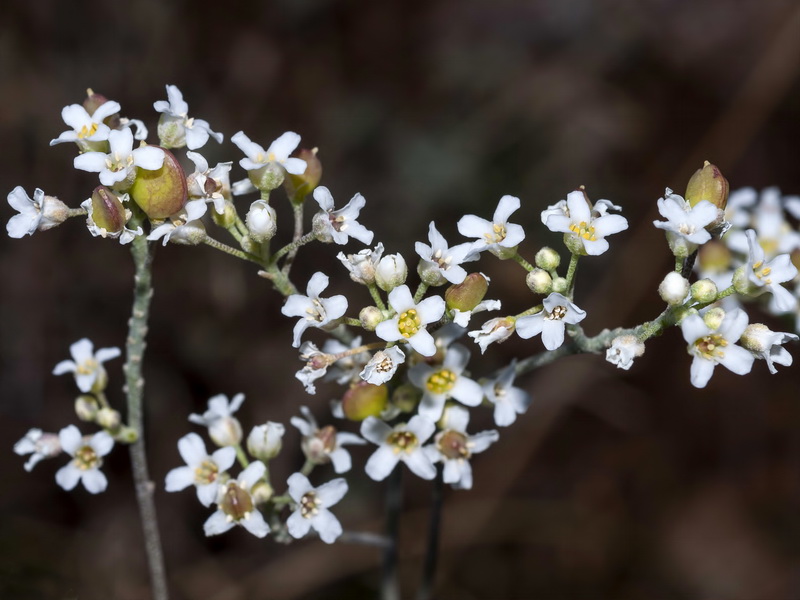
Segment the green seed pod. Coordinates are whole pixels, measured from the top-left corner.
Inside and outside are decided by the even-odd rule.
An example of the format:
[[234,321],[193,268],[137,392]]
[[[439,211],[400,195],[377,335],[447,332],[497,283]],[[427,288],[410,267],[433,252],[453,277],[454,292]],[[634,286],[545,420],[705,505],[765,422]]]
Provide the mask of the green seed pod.
[[302,203],[307,195],[313,191],[318,185],[322,175],[322,166],[317,155],[319,149],[315,148],[311,150],[304,149],[297,152],[297,157],[307,162],[306,171],[300,175],[295,175],[288,172],[283,183],[287,195],[293,203]]
[[704,199],[722,210],[726,208],[729,190],[729,183],[716,166],[705,160],[703,167],[695,172],[688,182],[685,197],[691,206],[694,206]]
[[362,381],[351,387],[345,394],[342,400],[342,409],[347,419],[354,421],[362,421],[369,416],[373,416],[377,417],[385,409],[388,402],[388,387],[385,385],[375,385]]
[[463,312],[473,310],[483,299],[488,289],[488,283],[485,277],[479,273],[470,273],[461,284],[451,285],[445,292],[445,299],[448,310],[457,309]]
[[186,176],[178,161],[172,153],[162,148],[165,155],[162,167],[156,170],[149,170],[138,168],[136,178],[129,192],[131,197],[150,219],[163,219],[180,211],[188,200],[188,192]]
[[126,211],[122,203],[116,195],[105,186],[98,186],[93,192],[91,197],[92,213],[92,219],[96,225],[110,233],[117,233],[123,230],[126,220]]

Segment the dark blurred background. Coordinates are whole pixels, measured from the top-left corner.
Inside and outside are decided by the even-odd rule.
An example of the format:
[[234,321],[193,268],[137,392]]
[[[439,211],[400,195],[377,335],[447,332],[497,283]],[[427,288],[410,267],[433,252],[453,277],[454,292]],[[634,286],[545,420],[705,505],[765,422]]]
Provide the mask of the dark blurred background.
[[[120,102],[125,116],[145,119],[155,137],[154,100],[165,99],[165,84],[179,85],[194,117],[206,119],[227,138],[202,150],[212,164],[241,157],[228,138],[240,129],[265,146],[286,129],[301,133],[304,147],[319,146],[326,184],[341,204],[358,191],[369,201],[360,218],[388,248],[413,260],[413,241],[424,239],[431,219],[452,242],[457,241],[455,221],[466,212],[489,217],[502,194],[519,195],[523,208],[514,216],[529,232],[520,252],[529,257],[544,243],[560,248],[560,239],[540,225],[539,212],[582,183],[590,196],[620,203],[632,227],[611,240],[611,252],[582,263],[575,301],[588,312],[586,330],[638,323],[660,312],[655,286],[673,263],[661,233],[652,227],[656,201],[667,185],[682,193],[689,175],[707,159],[717,164],[735,187],[779,185],[785,193],[800,193],[800,8],[795,0],[710,0],[384,1],[128,2],[5,1],[0,8],[0,180],[3,190],[40,187],[76,207],[96,184],[96,176],[72,169],[73,146],[47,146],[64,128],[60,108],[83,99],[87,86]],[[719,369],[706,390],[692,389],[683,339],[675,329],[651,343],[630,372],[621,372],[594,355],[566,358],[520,382],[535,397],[531,409],[475,462],[475,488],[470,492],[446,492],[438,598],[693,598],[758,599],[800,597],[800,402],[796,367],[770,377],[762,361],[747,378]],[[207,513],[191,492],[164,494],[165,472],[181,463],[175,441],[193,428],[185,419],[216,393],[248,395],[239,416],[246,427],[269,419],[285,422],[306,403],[325,424],[328,400],[340,391],[326,384],[311,398],[291,375],[301,365],[290,345],[292,322],[280,316],[281,299],[251,267],[204,248],[158,247],[152,320],[146,364],[148,444],[174,599],[370,598],[378,587],[380,556],[370,548],[305,541],[287,547],[254,538],[241,529],[207,540],[201,530]],[[49,374],[74,340],[87,336],[99,347],[124,345],[133,271],[126,248],[88,235],[81,222],[19,240],[0,239],[0,433],[6,445],[0,456],[6,478],[0,498],[0,598],[147,599],[147,576],[127,453],[119,446],[106,463],[110,489],[100,496],[60,490],[52,478],[63,459],[42,463],[29,475],[10,448],[31,426],[54,432],[74,421],[72,381]],[[430,485],[407,476],[399,566],[405,596],[411,597],[420,577]],[[336,511],[348,531],[381,531],[383,488],[362,475],[351,477],[351,491]],[[299,255],[296,281],[321,268],[355,307],[369,296],[349,284],[332,246]],[[510,313],[529,304],[520,268],[496,261],[480,263]],[[474,363],[475,376],[541,349],[540,341],[514,339]],[[272,469],[278,484],[301,465],[297,431],[288,427],[284,453]],[[121,407],[121,360],[109,363],[112,402]],[[487,410],[470,425],[473,432],[492,426]],[[278,199],[279,218],[288,231],[289,206]],[[329,466],[314,474],[316,483],[333,476]],[[355,450],[357,470],[369,453]],[[771,319],[773,330],[793,327]]]

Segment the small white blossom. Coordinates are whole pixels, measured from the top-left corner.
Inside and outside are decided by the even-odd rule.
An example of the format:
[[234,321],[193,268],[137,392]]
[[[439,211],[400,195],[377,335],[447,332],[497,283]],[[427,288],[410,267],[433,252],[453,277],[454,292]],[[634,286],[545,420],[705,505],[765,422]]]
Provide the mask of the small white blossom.
[[471,248],[473,252],[480,252],[488,250],[501,256],[517,247],[525,238],[524,230],[521,225],[508,223],[508,219],[512,213],[519,209],[520,205],[519,198],[505,194],[500,200],[491,221],[479,217],[475,215],[466,215],[459,220],[457,225],[459,233],[466,237],[478,238]]
[[62,119],[71,129],[61,133],[59,137],[50,141],[50,146],[66,142],[75,142],[86,148],[85,142],[95,142],[108,140],[112,130],[102,122],[112,115],[119,112],[121,108],[120,104],[115,101],[107,101],[101,104],[91,116],[81,104],[73,104],[62,108]]
[[635,358],[642,356],[645,350],[645,346],[636,336],[630,335],[624,335],[615,337],[606,353],[606,360],[611,363],[624,370],[628,370],[632,365]]
[[218,449],[211,456],[207,453],[205,445],[201,437],[195,433],[189,433],[181,438],[178,442],[179,453],[187,465],[178,467],[169,471],[165,479],[165,489],[168,493],[182,490],[192,485],[196,486],[196,492],[198,500],[207,507],[217,500],[222,475],[233,466],[236,458],[236,451],[234,447],[229,446]]
[[413,473],[424,479],[431,480],[436,476],[436,469],[422,446],[434,433],[435,423],[422,415],[414,415],[407,424],[404,423],[391,427],[379,419],[369,416],[361,424],[361,433],[364,438],[380,447],[367,460],[365,468],[367,475],[375,481],[382,481],[393,471],[398,462],[404,462]]
[[459,265],[472,259],[470,255],[473,243],[465,243],[450,247],[445,239],[436,228],[434,222],[431,222],[429,228],[429,245],[422,242],[416,242],[415,247],[417,253],[424,262],[424,265],[438,272],[443,279],[453,284],[461,284],[467,276],[466,270]]
[[419,303],[415,303],[407,285],[395,287],[390,293],[388,298],[391,308],[396,312],[396,316],[391,319],[379,323],[375,331],[376,335],[386,341],[392,342],[406,340],[413,349],[424,356],[432,356],[436,351],[436,347],[433,337],[426,331],[425,326],[430,323],[438,321],[443,315],[446,307],[444,301],[441,297],[435,296],[424,299]]
[[468,333],[480,347],[482,355],[486,349],[493,342],[501,343],[510,337],[515,330],[515,321],[507,316],[488,320],[479,330],[473,331]]
[[374,234],[356,221],[366,201],[360,193],[355,194],[348,204],[340,210],[334,210],[334,200],[328,188],[320,186],[314,189],[313,196],[323,211],[314,216],[314,231],[322,241],[332,241],[340,245],[346,244],[350,236],[367,245],[371,244]]
[[250,171],[256,171],[272,163],[281,165],[288,173],[299,175],[305,172],[307,165],[306,161],[298,158],[290,158],[290,154],[296,149],[300,142],[300,136],[293,132],[287,132],[283,134],[273,142],[266,151],[259,145],[253,142],[241,130],[230,139],[247,157],[240,160],[240,166],[244,169]]
[[495,379],[487,381],[483,386],[484,395],[494,406],[493,418],[497,425],[503,427],[508,426],[514,423],[518,414],[523,414],[532,402],[529,394],[520,388],[512,386],[516,375],[516,362],[512,362],[509,366],[502,370]]
[[773,297],[772,305],[775,311],[781,313],[793,311],[797,306],[797,300],[791,292],[780,284],[794,279],[797,275],[797,268],[792,264],[790,256],[786,254],[779,255],[768,262],[765,261],[765,252],[756,237],[756,232],[751,229],[746,232],[749,246],[749,257],[745,267],[749,283],[758,288],[764,288],[772,293]]
[[787,342],[799,340],[798,335],[772,331],[765,324],[755,323],[747,326],[740,340],[743,346],[753,354],[755,358],[765,360],[771,374],[777,373],[776,364],[788,367],[792,365],[793,359],[791,355],[782,345]]
[[461,311],[455,308],[452,309],[452,314],[453,322],[464,328],[468,327],[469,324],[473,315],[481,312],[488,311],[500,310],[501,306],[501,302],[498,300],[483,300],[471,310],[467,311]]
[[349,452],[342,446],[347,445],[362,445],[366,442],[357,435],[347,432],[338,432],[335,427],[328,425],[320,429],[310,410],[302,405],[299,409],[305,418],[292,417],[290,423],[299,430],[303,437],[302,448],[306,458],[315,464],[324,464],[331,462],[337,474],[344,473],[350,470],[352,466],[352,460]]
[[208,408],[202,415],[191,414],[188,419],[192,423],[208,427],[211,439],[220,447],[235,446],[241,442],[243,434],[241,425],[238,420],[232,416],[240,407],[245,398],[244,394],[240,393],[234,396],[229,403],[227,396],[223,394],[216,395],[209,399]]
[[453,344],[447,349],[442,366],[433,366],[426,363],[420,363],[413,366],[409,371],[409,378],[414,385],[424,391],[418,409],[419,414],[435,422],[441,417],[445,402],[450,398],[468,406],[478,406],[483,400],[483,391],[480,385],[462,374],[470,358],[470,352],[463,346],[459,344]]
[[364,380],[374,385],[380,385],[387,382],[392,379],[399,365],[405,362],[406,356],[399,347],[395,346],[382,350],[378,351],[366,365],[360,373],[360,377]]
[[346,255],[342,252],[337,253],[337,257],[348,271],[352,280],[357,283],[365,285],[371,285],[375,283],[377,267],[383,253],[384,247],[382,243],[378,243],[374,249],[364,249],[355,254],[350,254]]
[[711,239],[711,234],[704,228],[717,220],[719,211],[716,206],[705,200],[702,200],[693,206],[687,201],[667,188],[664,197],[659,199],[657,203],[659,212],[667,221],[653,221],[654,226],[667,231],[667,238],[674,253],[678,256],[687,256],[697,249],[697,246],[705,243]]
[[[800,247],[800,235],[792,226],[786,217],[784,210],[784,201],[777,186],[764,189],[759,195],[752,187],[732,193],[727,205],[729,209],[733,198],[741,196],[745,201],[739,203],[742,208],[736,212],[738,229],[731,232],[723,238],[730,249],[743,254],[749,254],[749,243],[745,229],[750,228],[755,230],[760,244],[764,250],[766,259],[771,259],[780,254],[789,253]],[[797,209],[800,205],[800,199],[790,197],[785,199],[785,209],[796,218],[800,216]]]
[[103,492],[107,486],[107,478],[99,469],[102,464],[102,457],[108,454],[114,446],[114,440],[107,432],[101,431],[90,437],[83,437],[76,426],[70,425],[60,430],[59,439],[62,450],[74,458],[56,473],[56,480],[59,486],[68,491],[74,489],[78,483],[82,482],[87,491],[93,494]]
[[684,338],[688,344],[688,352],[693,358],[691,369],[691,382],[695,387],[704,388],[712,375],[715,365],[721,364],[736,374],[743,375],[751,370],[754,359],[753,355],[742,347],[735,345],[747,327],[748,321],[747,313],[738,308],[726,313],[718,329],[712,329],[706,324],[701,316],[694,314],[688,316],[680,323]]
[[270,529],[261,512],[256,508],[251,489],[263,478],[267,467],[260,461],[254,461],[239,475],[238,479],[229,481],[220,487],[217,500],[218,509],[205,521],[204,530],[206,536],[218,535],[227,531],[237,525],[244,527],[247,531],[259,538],[263,538],[269,533]]
[[300,321],[296,324],[293,331],[294,335],[293,344],[295,348],[300,347],[300,339],[304,331],[310,327],[324,327],[344,315],[348,305],[346,298],[342,295],[338,295],[324,299],[318,296],[328,286],[329,278],[321,272],[317,272],[311,278],[307,287],[307,295],[293,294],[288,297],[281,311],[287,317],[301,317]]
[[102,363],[117,357],[121,355],[120,348],[103,348],[94,353],[92,341],[84,338],[70,345],[70,351],[73,360],[65,360],[60,362],[54,367],[53,374],[58,375],[70,372],[74,374],[76,383],[81,392],[87,393],[92,390],[98,382],[101,389],[105,387],[107,377]]
[[247,448],[249,453],[255,458],[266,462],[276,457],[280,452],[282,448],[282,439],[285,432],[285,428],[283,424],[275,422],[269,421],[267,423],[253,427],[247,439]]
[[561,294],[557,293],[552,293],[543,300],[544,309],[533,315],[521,317],[516,320],[516,331],[524,340],[541,333],[543,344],[547,350],[555,350],[563,344],[566,324],[576,324],[585,318],[586,313]]
[[552,231],[565,233],[569,235],[576,241],[586,254],[594,256],[602,254],[608,249],[609,245],[605,237],[622,231],[628,228],[628,221],[620,215],[605,214],[609,207],[615,206],[607,201],[597,201],[603,213],[593,209],[582,190],[577,190],[567,194],[566,205],[566,214],[560,214],[551,206],[542,217],[546,226]]
[[466,434],[466,430],[469,420],[469,412],[461,407],[454,406],[446,408],[441,426],[443,430],[436,434],[433,444],[424,449],[432,462],[442,462],[444,466],[443,473],[443,482],[451,485],[456,489],[471,489],[473,481],[471,466],[469,460],[473,455],[482,452],[499,439],[499,433],[494,430],[486,431],[473,435]]
[[320,351],[314,343],[307,341],[300,346],[300,359],[306,362],[305,366],[300,370],[296,372],[295,376],[304,386],[307,393],[312,394],[316,394],[316,388],[314,382],[324,376],[332,362],[333,358],[330,354]]
[[289,517],[286,523],[288,531],[292,537],[299,539],[307,535],[310,529],[316,530],[324,543],[332,544],[342,533],[341,524],[329,509],[340,501],[348,491],[348,486],[344,478],[337,478],[316,488],[312,487],[307,477],[301,473],[295,473],[287,480],[289,496],[295,501],[297,508]]
[[8,193],[7,200],[10,206],[20,213],[12,216],[7,223],[7,232],[9,237],[18,239],[28,235],[32,235],[37,229],[43,231],[55,227],[66,220],[68,213],[68,207],[57,198],[45,195],[44,191],[39,188],[35,189],[32,200],[20,185]]
[[173,215],[163,223],[152,229],[146,239],[153,241],[161,239],[164,246],[171,240],[180,243],[186,241],[187,235],[190,239],[197,227],[204,228],[199,221],[205,214],[207,209],[206,201],[202,200],[191,200],[185,204],[183,208],[177,213]]
[[31,455],[23,467],[26,471],[30,472],[37,463],[46,458],[52,458],[60,454],[62,450],[60,440],[58,434],[48,433],[43,433],[41,429],[33,428],[28,431],[24,437],[14,444],[14,452],[21,456],[29,454]]
[[220,215],[224,214],[227,200],[231,194],[230,178],[231,162],[219,163],[211,170],[207,161],[201,154],[194,152],[187,152],[187,157],[195,164],[195,171],[187,177],[188,196],[193,199],[200,199],[214,204],[215,211]]
[[154,109],[163,115],[159,118],[158,129],[158,135],[163,146],[169,148],[180,148],[185,146],[190,150],[196,150],[205,145],[210,135],[220,144],[223,140],[223,135],[212,131],[207,121],[188,117],[188,105],[184,100],[181,91],[174,85],[166,85],[168,101],[159,100],[154,103]]
[[151,146],[144,146],[133,150],[133,135],[129,129],[111,131],[108,138],[110,150],[108,154],[101,152],[87,152],[74,158],[74,167],[81,170],[99,173],[100,183],[110,187],[125,181],[132,183],[136,167],[147,170],[156,170],[162,167],[165,155],[162,149]]

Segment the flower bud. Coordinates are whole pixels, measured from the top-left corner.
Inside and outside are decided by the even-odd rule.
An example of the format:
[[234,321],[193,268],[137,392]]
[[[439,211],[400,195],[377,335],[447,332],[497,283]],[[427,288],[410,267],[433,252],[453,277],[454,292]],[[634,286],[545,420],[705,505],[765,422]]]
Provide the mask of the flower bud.
[[333,238],[330,232],[330,219],[329,214],[325,211],[321,211],[312,216],[312,232],[314,235],[316,240],[325,243],[333,243]]
[[404,383],[396,388],[392,395],[391,401],[393,405],[402,412],[409,413],[413,412],[420,400],[422,395],[421,391],[413,385],[409,383]]
[[96,414],[95,422],[100,426],[108,430],[115,430],[119,428],[121,423],[121,416],[119,412],[108,407],[103,407]]
[[235,208],[231,201],[226,201],[222,215],[215,210],[210,211],[212,215],[213,220],[217,225],[226,229],[233,227],[236,221],[237,213]]
[[567,280],[562,277],[556,277],[553,281],[552,291],[558,293],[564,294],[567,290]]
[[75,402],[75,411],[79,419],[89,422],[94,421],[99,409],[99,404],[95,397],[91,395],[80,395]]
[[448,282],[442,274],[439,268],[432,262],[421,259],[417,267],[417,272],[422,282],[431,287],[439,286]]
[[708,273],[719,273],[727,270],[731,263],[731,252],[724,243],[713,239],[700,246],[698,254],[698,263],[701,271]]
[[716,206],[719,209],[724,210],[726,206],[729,192],[729,183],[716,166],[705,160],[703,167],[695,172],[690,179],[687,185],[685,196],[686,201],[693,207],[701,201],[705,200]]
[[541,294],[545,295],[551,293],[553,286],[553,280],[548,272],[540,268],[537,268],[526,275],[526,283],[530,290],[537,294]]
[[734,288],[737,293],[747,296],[757,295],[764,291],[753,284],[750,280],[746,269],[746,265],[743,265],[735,269],[732,282]]
[[129,191],[131,197],[150,219],[163,219],[180,211],[188,200],[188,191],[185,173],[174,155],[167,150],[162,149],[165,155],[162,167],[155,170],[137,168],[136,178]]
[[269,421],[266,424],[255,426],[250,433],[247,439],[247,449],[251,456],[266,463],[280,453],[282,446],[282,438],[286,429],[282,424]]
[[362,421],[369,416],[379,416],[386,407],[388,400],[388,387],[385,385],[374,385],[362,381],[352,386],[345,394],[342,400],[342,409],[346,418],[353,421]]
[[139,435],[137,431],[130,427],[122,425],[117,431],[113,432],[113,436],[115,440],[124,443],[130,444],[135,442],[139,439]]
[[295,175],[288,172],[283,183],[287,195],[293,203],[300,203],[304,201],[305,197],[317,187],[321,178],[322,172],[322,167],[317,155],[319,150],[315,148],[311,150],[303,149],[297,153],[297,157],[305,161],[307,166],[305,172],[300,175]]
[[119,198],[110,190],[106,187],[101,185],[94,189],[91,198],[92,213],[91,216],[93,222],[99,227],[109,233],[117,233],[122,231],[127,221],[127,216],[125,208]]
[[407,264],[400,253],[384,256],[379,262],[375,271],[375,282],[381,290],[388,292],[405,283],[408,273]]
[[205,227],[200,220],[195,220],[180,226],[175,229],[169,239],[170,243],[174,243],[184,245],[197,245],[203,242],[207,238]]
[[535,254],[535,263],[537,267],[547,270],[552,270],[558,268],[560,261],[560,255],[553,249],[549,247],[543,247]]
[[714,330],[718,329],[724,318],[726,313],[723,308],[718,307],[707,310],[702,317],[704,322],[710,329]]
[[37,227],[38,231],[44,231],[57,226],[66,221],[69,216],[69,207],[56,197],[46,195],[43,197],[41,210],[42,216]]
[[658,292],[663,301],[669,305],[674,306],[683,302],[689,292],[689,282],[677,272],[669,272],[659,286]]
[[252,499],[255,505],[260,505],[269,501],[274,494],[274,489],[270,484],[263,480],[257,482],[251,489],[250,491]]
[[284,180],[285,174],[284,168],[278,163],[274,162],[270,162],[264,166],[254,171],[248,171],[248,176],[253,185],[259,190],[263,192],[269,192],[281,186]]
[[241,443],[243,435],[242,427],[238,419],[229,415],[214,420],[209,426],[209,436],[218,447],[235,446]]
[[255,241],[261,243],[268,241],[275,235],[277,227],[277,218],[276,211],[265,200],[258,200],[252,203],[245,219],[248,229],[250,238]]
[[488,289],[488,282],[485,277],[480,273],[470,273],[461,284],[451,285],[445,292],[446,307],[450,310],[456,309],[463,312],[473,310],[483,299]]
[[383,321],[384,319],[382,311],[374,306],[367,306],[362,309],[359,314],[359,319],[362,327],[368,331],[374,331],[379,323]]
[[701,303],[709,303],[715,301],[718,293],[718,289],[715,283],[709,279],[702,279],[695,282],[691,285],[691,294],[693,299]]

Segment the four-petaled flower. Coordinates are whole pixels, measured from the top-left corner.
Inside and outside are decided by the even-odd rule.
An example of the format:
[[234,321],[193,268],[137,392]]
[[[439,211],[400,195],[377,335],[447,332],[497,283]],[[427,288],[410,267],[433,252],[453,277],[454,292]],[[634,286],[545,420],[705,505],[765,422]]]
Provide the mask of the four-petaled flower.
[[770,330],[767,326],[761,323],[755,323],[747,326],[740,340],[743,346],[753,354],[755,358],[766,360],[769,371],[773,374],[777,373],[776,364],[788,367],[792,365],[793,359],[791,354],[781,345],[789,341],[798,341],[798,335]]
[[368,460],[365,467],[366,474],[374,480],[381,481],[389,475],[400,461],[404,462],[414,474],[424,479],[433,479],[437,470],[421,446],[434,434],[435,423],[422,415],[415,415],[406,423],[398,424],[392,428],[380,419],[371,416],[362,421],[361,432],[362,436],[379,447]]
[[199,220],[206,214],[207,206],[205,200],[198,199],[188,201],[179,212],[172,216],[163,223],[153,228],[146,239],[153,241],[161,239],[164,246],[174,237],[174,241],[184,241],[186,234],[190,234],[196,227],[202,232],[206,231]]
[[751,229],[746,232],[749,248],[749,257],[745,269],[750,284],[757,288],[764,288],[772,293],[773,297],[772,304],[776,312],[782,313],[794,310],[797,306],[797,300],[794,295],[780,284],[794,279],[798,272],[792,262],[789,254],[780,254],[768,262],[765,261],[765,252],[756,237],[756,232]]
[[289,517],[286,522],[287,528],[291,536],[298,539],[304,537],[313,528],[319,535],[323,542],[331,544],[342,534],[341,524],[329,509],[340,501],[348,491],[348,486],[344,478],[337,478],[315,488],[310,483],[307,477],[301,473],[295,473],[288,478],[288,494],[296,504],[296,509]]
[[379,351],[369,360],[360,373],[360,377],[365,381],[374,385],[380,385],[389,381],[394,375],[399,365],[405,362],[405,355],[398,346],[393,346]]
[[299,347],[302,334],[309,327],[323,327],[337,320],[345,314],[348,304],[346,298],[342,295],[338,295],[324,299],[319,297],[320,292],[327,288],[329,281],[328,277],[321,272],[317,272],[311,278],[307,287],[307,295],[293,294],[288,297],[281,311],[285,316],[294,317],[301,317],[294,329],[293,347]]
[[364,197],[359,193],[355,194],[348,204],[342,209],[334,211],[334,200],[328,188],[321,186],[314,189],[313,196],[323,211],[314,216],[314,231],[321,241],[332,241],[340,245],[346,244],[350,236],[367,245],[371,244],[374,234],[356,220],[365,203]]
[[576,324],[585,318],[586,313],[561,294],[557,293],[552,293],[543,300],[543,310],[533,315],[519,317],[516,321],[516,330],[520,337],[527,339],[541,333],[544,346],[548,350],[555,350],[563,344],[566,324]]
[[245,153],[246,158],[241,159],[239,164],[244,169],[250,171],[258,170],[272,163],[280,164],[288,173],[299,175],[305,173],[307,162],[298,158],[290,158],[290,154],[296,149],[300,142],[300,136],[293,132],[286,132],[274,141],[266,151],[259,145],[253,142],[240,130],[230,140]]
[[234,447],[229,446],[218,449],[212,455],[208,455],[205,445],[201,437],[195,433],[190,433],[178,440],[178,448],[181,456],[187,465],[175,468],[168,472],[165,481],[165,488],[168,493],[182,490],[191,485],[195,486],[198,499],[205,506],[209,506],[217,500],[220,483],[220,477],[234,464],[236,457],[236,451]]
[[219,447],[234,446],[240,443],[243,435],[242,427],[238,420],[232,415],[239,409],[245,398],[243,392],[234,396],[229,403],[227,396],[223,394],[218,394],[208,400],[208,408],[202,415],[191,414],[188,419],[192,423],[208,427],[211,438]]
[[684,338],[688,345],[687,351],[693,358],[691,369],[691,383],[698,388],[704,388],[712,375],[715,365],[721,364],[736,374],[742,375],[750,372],[755,357],[744,348],[734,345],[742,335],[748,324],[747,314],[741,309],[736,308],[725,315],[717,329],[710,328],[699,314],[688,315],[680,324]]
[[72,456],[72,460],[56,473],[56,482],[64,489],[68,491],[74,489],[80,480],[89,493],[96,494],[104,491],[107,486],[107,478],[99,469],[102,464],[102,457],[108,454],[114,446],[114,441],[110,434],[104,431],[99,432],[90,437],[83,437],[76,426],[71,425],[59,430],[59,440],[63,451]]
[[[588,255],[596,256],[602,254],[608,249],[609,245],[605,237],[625,230],[628,226],[627,220],[619,215],[605,214],[593,209],[582,190],[577,190],[567,194],[566,205],[566,214],[550,213],[545,218],[545,224],[552,232],[563,232],[577,242],[577,249]],[[605,211],[610,203],[606,203],[601,205]]]
[[102,122],[112,115],[119,112],[121,107],[117,101],[107,101],[101,104],[91,116],[81,104],[73,104],[62,108],[62,120],[73,129],[61,133],[59,137],[50,141],[50,146],[66,142],[76,142],[80,144],[84,142],[96,142],[108,140],[112,130]]
[[18,239],[27,235],[31,235],[37,230],[46,230],[61,224],[67,217],[67,206],[55,197],[45,195],[43,190],[36,188],[32,200],[20,185],[8,193],[7,200],[10,206],[20,213],[12,216],[7,223],[7,232],[10,237]]
[[711,234],[704,228],[717,220],[719,212],[717,207],[706,200],[702,200],[693,206],[687,201],[667,188],[665,192],[665,196],[657,201],[658,211],[667,221],[653,221],[654,226],[666,231],[669,244],[676,256],[687,256],[697,249],[697,246],[705,243],[711,239]]
[[518,414],[524,414],[531,402],[531,398],[529,394],[520,388],[512,386],[516,375],[516,362],[514,361],[500,372],[496,378],[487,382],[483,386],[484,395],[494,406],[493,418],[496,424],[502,427],[508,426],[514,423]]
[[188,117],[188,105],[184,100],[181,91],[174,85],[166,85],[168,101],[159,100],[154,103],[154,109],[163,115],[159,118],[158,129],[158,135],[163,146],[169,148],[180,148],[185,145],[189,150],[198,149],[205,145],[210,135],[220,144],[223,140],[223,134],[211,131],[208,121]]
[[479,217],[475,215],[466,215],[459,220],[457,225],[459,233],[464,236],[478,238],[472,247],[472,252],[481,252],[487,250],[491,251],[501,257],[515,249],[525,238],[524,230],[521,225],[508,223],[508,217],[520,207],[519,198],[505,194],[500,200],[491,221]]
[[346,432],[339,432],[330,424],[320,429],[310,410],[302,405],[299,409],[305,418],[292,417],[290,421],[300,432],[303,436],[302,449],[308,460],[316,464],[324,464],[331,462],[336,473],[344,473],[350,470],[352,465],[352,460],[349,452],[342,447],[346,445],[361,445],[366,444],[362,438],[352,433]]
[[70,345],[70,350],[73,360],[65,360],[60,362],[54,367],[53,374],[58,375],[70,372],[74,374],[76,383],[81,392],[88,393],[97,383],[99,388],[104,388],[106,383],[106,373],[102,363],[117,357],[121,355],[120,348],[102,348],[93,353],[93,344],[86,337]]
[[417,253],[424,262],[424,266],[438,273],[442,279],[454,284],[461,284],[467,276],[466,270],[459,264],[473,260],[470,256],[473,244],[469,242],[450,247],[445,239],[436,228],[434,222],[431,222],[429,228],[429,237],[430,245],[420,242],[416,242],[415,247]]
[[110,150],[108,154],[101,152],[87,152],[74,158],[74,167],[81,170],[99,173],[100,182],[107,186],[113,186],[127,180],[132,184],[136,167],[147,170],[156,170],[162,167],[165,155],[162,149],[150,146],[144,146],[133,150],[133,136],[130,129],[111,131],[108,139]]
[[478,406],[483,398],[483,390],[479,384],[462,374],[470,358],[470,352],[463,346],[459,344],[453,344],[447,349],[442,366],[433,366],[426,363],[418,363],[409,370],[409,378],[414,385],[424,391],[418,410],[419,414],[435,422],[440,418],[446,401],[452,398],[468,406]]
[[425,325],[439,320],[443,315],[446,307],[444,301],[441,297],[435,296],[424,299],[419,303],[415,303],[407,284],[395,288],[390,292],[388,297],[390,305],[397,315],[391,319],[379,323],[375,331],[378,337],[386,341],[393,342],[403,340],[407,341],[413,349],[424,356],[433,356],[436,351],[436,344],[430,333],[425,329]]
[[55,457],[62,452],[60,440],[58,435],[53,433],[44,433],[41,429],[35,428],[31,428],[23,438],[16,442],[13,449],[15,453],[21,456],[28,454],[31,455],[25,464],[24,469],[29,472],[33,469],[35,465],[43,459]]
[[227,531],[236,525],[240,525],[256,537],[263,538],[269,533],[270,529],[261,512],[257,509],[252,493],[253,488],[262,478],[266,471],[266,467],[262,461],[254,461],[239,475],[238,479],[230,480],[219,488],[217,502],[218,509],[205,521],[204,530],[206,536],[218,535]]
[[232,162],[218,163],[213,169],[209,169],[208,161],[200,154],[195,152],[187,152],[187,156],[195,165],[195,171],[187,177],[188,197],[214,203],[215,211],[219,214],[224,214],[226,200],[231,194],[229,173],[232,167]]

